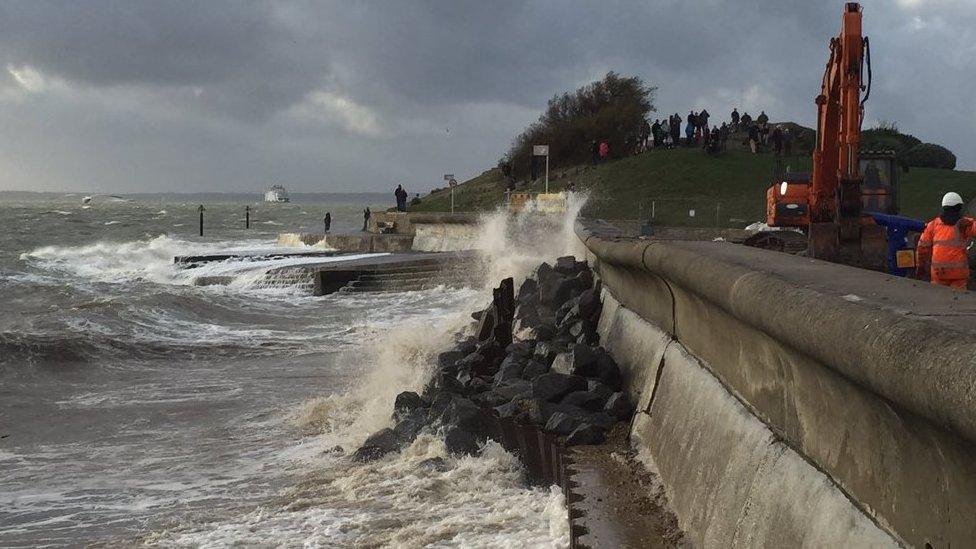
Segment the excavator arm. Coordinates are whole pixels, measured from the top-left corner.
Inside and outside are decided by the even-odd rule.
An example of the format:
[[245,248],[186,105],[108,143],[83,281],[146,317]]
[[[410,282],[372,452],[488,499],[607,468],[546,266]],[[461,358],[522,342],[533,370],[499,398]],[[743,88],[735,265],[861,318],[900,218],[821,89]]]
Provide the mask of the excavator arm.
[[[817,96],[818,122],[812,174],[788,173],[767,190],[767,223],[771,226],[790,226],[805,229],[808,236],[808,256],[870,268],[885,269],[885,249],[884,232],[863,210],[864,204],[893,204],[894,172],[888,169],[885,177],[877,177],[884,155],[873,155],[863,159],[860,154],[861,130],[864,114],[864,103],[870,93],[870,52],[868,39],[862,35],[862,12],[859,3],[850,2],[845,5],[840,34],[830,40],[830,56],[823,76],[821,93]],[[872,167],[871,189],[866,191],[860,165],[866,160]],[[887,208],[881,208],[888,213],[895,213]],[[883,180],[887,185],[877,184]]]

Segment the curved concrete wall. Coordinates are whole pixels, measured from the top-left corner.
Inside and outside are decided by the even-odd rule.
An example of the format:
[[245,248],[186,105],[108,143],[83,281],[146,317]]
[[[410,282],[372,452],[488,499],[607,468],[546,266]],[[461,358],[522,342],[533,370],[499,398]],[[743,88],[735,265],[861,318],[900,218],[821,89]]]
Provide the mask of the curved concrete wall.
[[953,324],[907,314],[896,302],[887,307],[867,304],[854,294],[834,296],[803,277],[834,277],[861,289],[889,283],[884,275],[726,244],[662,242],[597,236],[578,226],[587,255],[604,284],[606,306],[600,329],[605,344],[628,373],[628,390],[639,406],[631,432],[636,445],[649,451],[667,486],[680,521],[694,541],[706,546],[882,545],[896,543],[937,547],[964,546],[976,539],[976,405],[976,335]]

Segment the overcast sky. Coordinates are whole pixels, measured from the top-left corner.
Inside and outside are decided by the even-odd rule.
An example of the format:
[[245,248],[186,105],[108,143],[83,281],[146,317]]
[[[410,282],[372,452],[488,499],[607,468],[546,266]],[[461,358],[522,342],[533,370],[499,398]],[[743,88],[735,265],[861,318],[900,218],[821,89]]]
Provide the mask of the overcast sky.
[[[844,2],[831,0],[437,1],[316,2],[0,0],[0,190],[143,191],[259,191],[276,182],[294,191],[383,191],[400,183],[417,192],[441,185],[447,171],[466,179],[494,165],[514,136],[538,115],[551,95],[596,80],[609,70],[638,75],[659,89],[656,104],[661,114],[704,108],[724,119],[734,105],[755,115],[762,108],[774,119],[812,124],[829,38],[838,32]],[[974,130],[976,121],[976,0],[865,0],[865,32],[871,37],[875,82],[865,125],[888,119],[924,141],[944,143],[958,155],[961,168],[975,169]]]

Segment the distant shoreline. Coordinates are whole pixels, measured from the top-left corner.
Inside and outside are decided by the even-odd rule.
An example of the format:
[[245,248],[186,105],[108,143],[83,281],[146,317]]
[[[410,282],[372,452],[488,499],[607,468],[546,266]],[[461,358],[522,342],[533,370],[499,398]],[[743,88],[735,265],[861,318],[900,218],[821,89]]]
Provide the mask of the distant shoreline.
[[[111,196],[141,200],[235,201],[242,200],[263,202],[264,191],[244,192],[151,193],[96,193],[81,191],[56,192],[52,191],[28,191],[0,190],[0,199],[4,200],[19,199],[36,200],[43,199],[56,199],[79,198],[90,195],[97,197],[106,197]],[[295,192],[290,193],[293,202],[309,202],[313,201],[371,203],[392,201],[392,190],[388,192],[325,192],[321,193]]]

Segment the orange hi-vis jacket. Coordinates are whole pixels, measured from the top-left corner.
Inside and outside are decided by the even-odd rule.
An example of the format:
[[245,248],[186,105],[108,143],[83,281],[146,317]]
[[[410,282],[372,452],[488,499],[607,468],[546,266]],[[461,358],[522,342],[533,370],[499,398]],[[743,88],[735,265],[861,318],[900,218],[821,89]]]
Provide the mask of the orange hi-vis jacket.
[[946,225],[939,216],[926,225],[917,245],[918,269],[921,274],[930,269],[931,283],[965,289],[970,273],[966,249],[969,241],[976,236],[976,220],[964,216],[954,225]]

